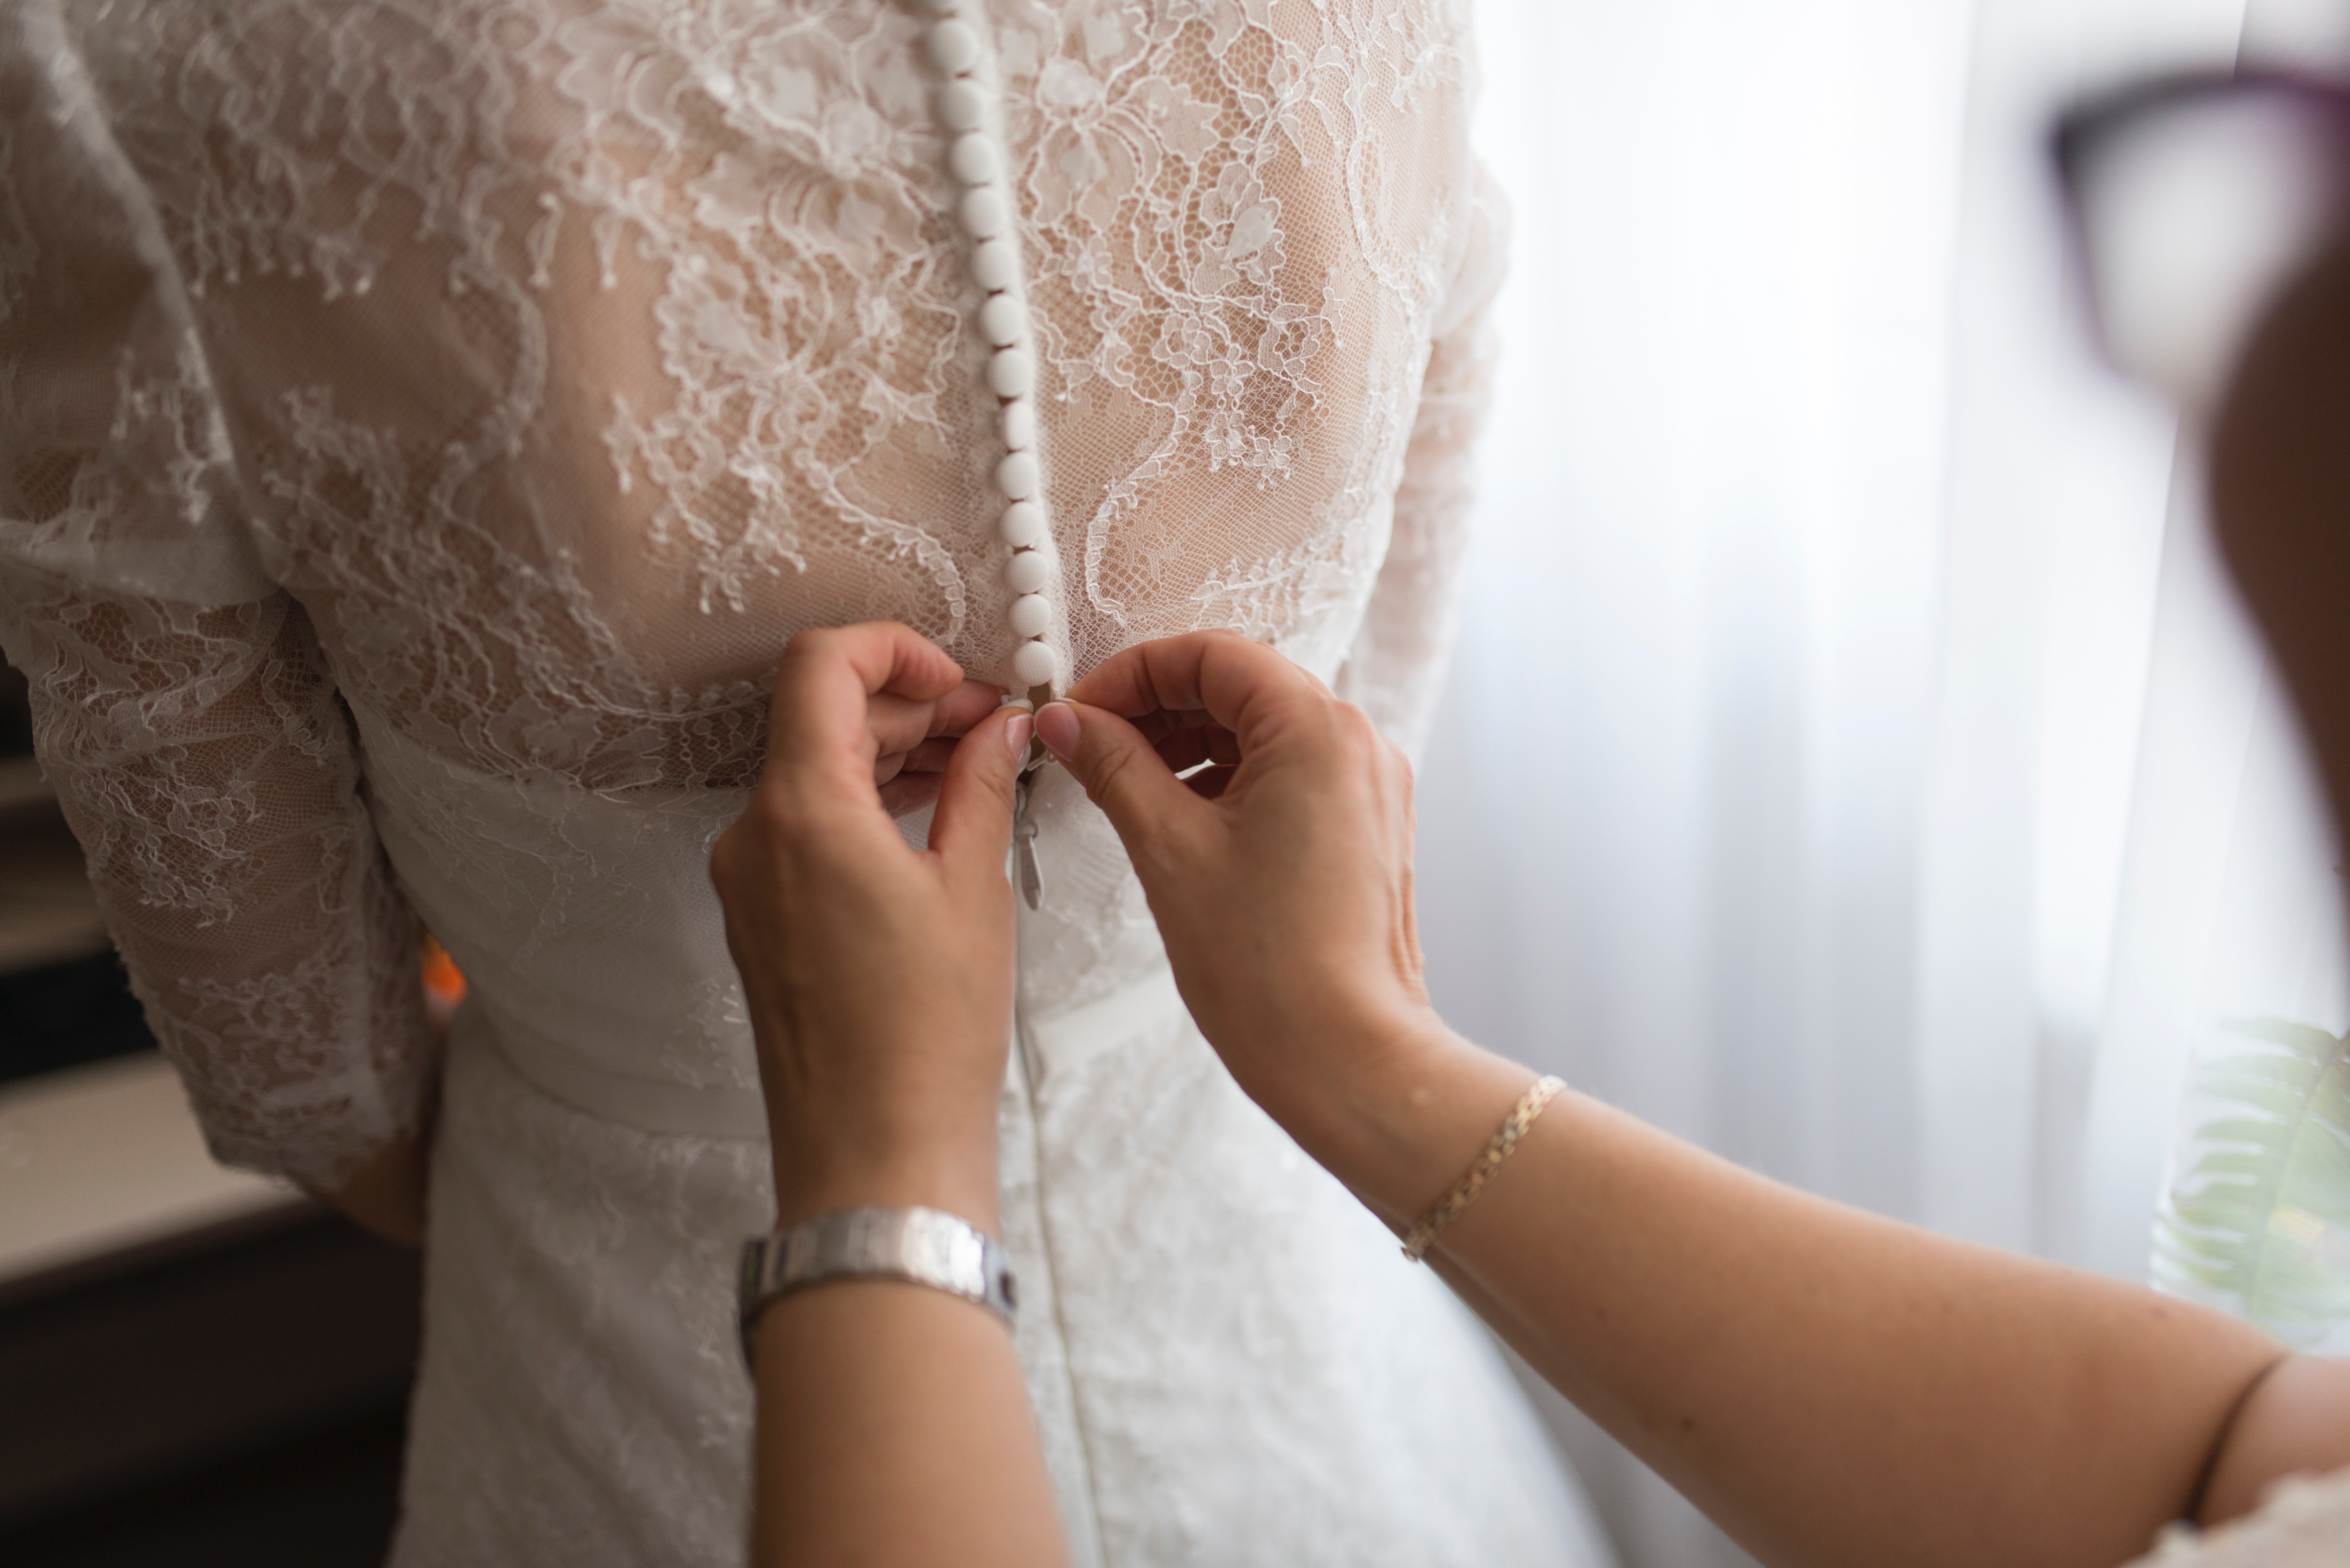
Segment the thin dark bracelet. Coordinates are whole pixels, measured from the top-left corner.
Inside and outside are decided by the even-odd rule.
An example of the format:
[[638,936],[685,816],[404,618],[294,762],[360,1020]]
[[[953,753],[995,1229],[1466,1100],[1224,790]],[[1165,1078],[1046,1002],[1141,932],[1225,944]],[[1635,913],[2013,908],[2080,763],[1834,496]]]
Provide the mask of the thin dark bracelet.
[[2181,1518],[2199,1527],[2209,1491],[2238,1423],[2255,1395],[2278,1369],[2295,1357],[2290,1352],[2281,1355],[2267,1364],[2239,1395],[2228,1411],[2206,1459]]

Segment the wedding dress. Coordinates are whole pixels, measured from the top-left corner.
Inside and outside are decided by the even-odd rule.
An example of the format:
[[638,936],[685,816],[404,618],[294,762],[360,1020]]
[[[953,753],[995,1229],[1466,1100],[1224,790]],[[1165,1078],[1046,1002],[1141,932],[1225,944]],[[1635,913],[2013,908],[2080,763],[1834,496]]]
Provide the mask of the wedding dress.
[[2155,1551],[2124,1568],[2350,1568],[2350,1469],[2319,1477],[2293,1476],[2274,1482],[2256,1511],[2205,1533],[2177,1526],[2166,1531]]
[[[749,1396],[732,1326],[731,1262],[771,1211],[754,1062],[705,861],[755,773],[774,661],[797,628],[900,618],[992,680],[1013,659],[987,367],[920,12],[884,0],[8,0],[0,20],[0,643],[33,680],[42,762],[68,810],[151,1021],[222,1158],[331,1188],[436,1104],[422,1356],[398,1563],[731,1563],[743,1552]],[[1496,208],[1465,142],[1470,61],[1461,0],[960,0],[986,51],[1032,340],[1056,684],[1137,640],[1215,625],[1269,639],[1411,742],[1428,720],[1449,625],[1498,254]],[[1005,1237],[1024,1289],[1018,1344],[1077,1558],[1099,1564],[1564,1564],[1595,1560],[1577,1501],[1492,1350],[1438,1282],[1239,1095],[1189,1023],[1117,840],[1064,774],[1045,768],[1032,796],[1044,895],[1021,915],[1017,1048],[1002,1104]],[[420,916],[473,981],[443,1060],[418,1008]]]

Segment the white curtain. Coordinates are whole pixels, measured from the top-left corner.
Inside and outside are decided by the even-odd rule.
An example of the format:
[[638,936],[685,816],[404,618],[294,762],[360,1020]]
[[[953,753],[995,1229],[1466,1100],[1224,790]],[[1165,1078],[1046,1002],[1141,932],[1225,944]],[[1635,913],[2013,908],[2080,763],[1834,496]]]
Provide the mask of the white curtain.
[[[2236,0],[1477,0],[1485,78],[1483,147],[1517,210],[1500,401],[1489,445],[1465,637],[1421,784],[1422,912],[1437,1000],[1466,1032],[1778,1178],[1956,1234],[2140,1278],[2189,1057],[2222,992],[2341,1028],[2331,863],[2273,681],[2230,605],[2202,538],[2191,452],[2165,410],[2095,363],[2071,294],[2042,142],[2053,109],[2084,87],[2167,64],[2226,63],[2246,47],[2324,53],[2336,5]],[[1739,1560],[1638,1467],[1564,1415],[1558,1425],[1634,1568]]]

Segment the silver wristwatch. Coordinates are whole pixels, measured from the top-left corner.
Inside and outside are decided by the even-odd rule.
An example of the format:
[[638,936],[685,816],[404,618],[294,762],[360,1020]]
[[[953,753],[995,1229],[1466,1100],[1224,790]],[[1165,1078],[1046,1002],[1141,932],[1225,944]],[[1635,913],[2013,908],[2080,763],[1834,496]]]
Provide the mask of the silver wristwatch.
[[754,1327],[762,1310],[776,1298],[823,1281],[854,1278],[889,1278],[929,1286],[991,1308],[1009,1325],[1017,1307],[1014,1278],[1006,1257],[992,1239],[957,1217],[931,1208],[863,1208],[824,1214],[745,1243],[738,1287],[738,1322],[746,1365],[751,1362]]

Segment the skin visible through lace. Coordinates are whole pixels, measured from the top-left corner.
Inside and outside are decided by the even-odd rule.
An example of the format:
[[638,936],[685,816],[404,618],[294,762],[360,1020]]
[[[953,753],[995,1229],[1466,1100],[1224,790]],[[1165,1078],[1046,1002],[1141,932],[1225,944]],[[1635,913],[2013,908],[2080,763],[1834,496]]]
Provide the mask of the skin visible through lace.
[[[88,843],[119,938],[225,1157],[326,1183],[417,1119],[433,1073],[404,957],[411,929],[361,796],[359,739],[390,732],[469,775],[613,791],[740,786],[756,765],[774,657],[799,627],[884,616],[907,621],[975,671],[996,668],[1008,647],[976,334],[915,11],[891,5],[262,0],[227,9],[87,0],[22,9],[0,46],[17,114],[0,142],[0,635],[35,680],[44,757]],[[1452,4],[1003,4],[988,6],[1040,358],[1037,406],[1073,677],[1133,641],[1209,625],[1273,639],[1411,739],[1433,691],[1484,379],[1477,309],[1492,281],[1493,215],[1466,150],[1464,18]],[[1139,915],[1118,866],[1068,853],[1056,887],[1067,965],[1106,964]],[[560,888],[533,918],[561,928]]]

